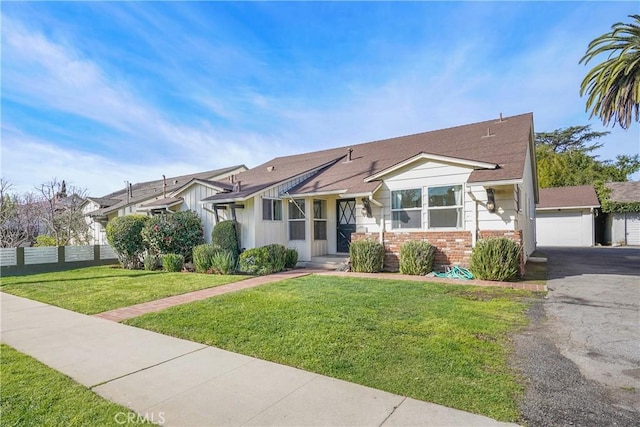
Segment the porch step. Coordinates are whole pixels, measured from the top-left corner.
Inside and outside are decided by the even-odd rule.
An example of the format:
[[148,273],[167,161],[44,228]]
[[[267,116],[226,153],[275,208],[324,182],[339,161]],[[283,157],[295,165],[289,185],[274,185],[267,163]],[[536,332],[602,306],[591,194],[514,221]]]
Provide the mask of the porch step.
[[320,257],[314,257],[309,261],[305,263],[305,268],[313,269],[332,270],[332,271],[339,270],[344,270],[347,266],[350,259],[346,256],[322,256]]

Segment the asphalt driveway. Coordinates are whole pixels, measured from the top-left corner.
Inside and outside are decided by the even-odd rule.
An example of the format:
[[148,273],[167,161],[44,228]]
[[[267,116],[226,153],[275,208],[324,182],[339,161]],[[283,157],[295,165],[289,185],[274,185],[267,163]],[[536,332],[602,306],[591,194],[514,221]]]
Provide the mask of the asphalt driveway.
[[530,314],[531,326],[516,338],[516,363],[529,383],[522,409],[524,420],[529,426],[568,425],[597,425],[636,426],[640,424],[640,248],[539,248],[548,256],[548,298],[533,307]]

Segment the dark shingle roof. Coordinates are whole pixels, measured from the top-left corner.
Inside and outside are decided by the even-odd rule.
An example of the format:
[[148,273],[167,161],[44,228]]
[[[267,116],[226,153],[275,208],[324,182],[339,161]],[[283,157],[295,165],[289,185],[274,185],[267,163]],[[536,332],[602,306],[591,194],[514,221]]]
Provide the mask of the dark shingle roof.
[[539,209],[552,208],[587,207],[599,207],[600,205],[595,189],[592,185],[583,185],[581,186],[574,186],[539,189],[539,195],[540,201],[535,207]]
[[[242,182],[242,192],[215,195],[204,200],[211,201],[231,198],[244,199],[259,191],[326,164],[322,171],[291,189],[291,194],[306,194],[322,192],[343,192],[354,194],[372,192],[380,182],[365,182],[365,178],[394,166],[421,153],[470,161],[498,164],[497,169],[479,169],[472,171],[468,183],[523,179],[527,149],[531,142],[533,127],[533,115],[528,113],[520,115],[428,132],[314,152],[277,158],[237,175],[237,179]],[[345,162],[348,147],[352,149],[352,161]]]
[[[127,198],[127,189],[122,189],[97,199],[105,199],[116,200],[118,202],[89,213],[90,216],[99,216],[108,214],[129,205],[136,204],[154,197],[160,197],[163,193],[163,179],[133,184],[131,187],[131,196]],[[168,194],[195,179],[208,180],[227,173],[244,166],[245,165],[237,165],[231,167],[168,178],[166,180],[167,185],[166,192]],[[95,197],[90,199],[97,200]]]
[[609,196],[609,200],[616,202],[621,202],[625,203],[632,202],[640,202],[640,181],[633,181],[629,182],[614,182],[605,184],[611,191]]

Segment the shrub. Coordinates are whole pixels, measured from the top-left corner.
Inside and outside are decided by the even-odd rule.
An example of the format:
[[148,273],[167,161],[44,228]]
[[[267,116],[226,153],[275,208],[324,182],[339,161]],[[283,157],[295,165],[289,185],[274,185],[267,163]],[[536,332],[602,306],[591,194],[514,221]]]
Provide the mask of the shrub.
[[285,268],[290,269],[295,268],[296,265],[298,260],[298,253],[296,249],[287,248],[286,250],[285,263]]
[[36,247],[43,247],[58,246],[56,238],[46,235],[38,235],[36,239],[36,241],[34,245]]
[[265,272],[267,268],[269,253],[265,247],[259,247],[246,250],[239,256],[239,266],[240,270],[249,274],[269,274]]
[[402,274],[413,275],[425,275],[433,270],[433,264],[435,256],[435,249],[432,245],[425,241],[406,241],[401,245],[400,252],[400,271]]
[[262,275],[270,274],[284,270],[285,266],[287,250],[285,246],[277,244],[271,244],[259,248],[255,248],[244,251],[240,256],[240,270],[247,273]]
[[178,272],[182,271],[184,264],[184,257],[180,254],[166,254],[162,256],[162,265],[164,270],[168,272]]
[[232,253],[235,259],[237,259],[239,252],[239,243],[237,237],[234,221],[228,220],[217,223],[212,230],[212,243]]
[[234,257],[232,252],[225,250],[219,250],[213,254],[212,259],[212,271],[217,274],[221,274],[225,275],[234,273],[236,268],[236,260]]
[[120,261],[124,268],[133,269],[140,268],[142,256],[145,249],[145,245],[141,233],[149,218],[143,215],[128,215],[121,217],[117,217],[107,223],[106,232],[106,236],[109,243],[117,253]]
[[378,272],[382,269],[384,261],[384,256],[385,252],[384,247],[381,243],[371,240],[361,240],[350,243],[350,258],[352,271],[357,272]]
[[172,253],[182,255],[186,261],[190,261],[192,256],[192,250],[194,246],[204,243],[202,223],[198,215],[192,211],[182,211],[170,214],[157,215],[149,219],[142,230],[142,236],[150,251],[156,254],[168,254]]
[[194,247],[192,251],[192,256],[194,267],[196,272],[200,273],[204,273],[213,268],[213,256],[222,250],[220,247],[212,244],[203,244]]
[[148,271],[152,271],[159,270],[162,266],[162,260],[160,256],[155,254],[151,253],[148,252],[144,257],[143,262],[144,269]]
[[470,270],[477,279],[501,281],[512,279],[518,276],[521,251],[520,246],[512,240],[504,237],[502,238],[496,238],[482,239],[478,241],[472,252],[470,264]]

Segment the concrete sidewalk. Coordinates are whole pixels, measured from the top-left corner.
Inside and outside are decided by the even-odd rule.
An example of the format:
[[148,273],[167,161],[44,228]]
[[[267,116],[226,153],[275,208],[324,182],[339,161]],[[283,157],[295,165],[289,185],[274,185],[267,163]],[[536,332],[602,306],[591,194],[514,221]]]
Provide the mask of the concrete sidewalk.
[[1,341],[63,373],[108,399],[126,406],[154,421],[164,421],[164,425],[189,426],[232,426],[249,425],[272,426],[295,425],[393,426],[406,425],[445,426],[504,426],[513,424],[501,423],[489,418],[408,398],[289,367],[85,315],[0,292],[1,316]]

